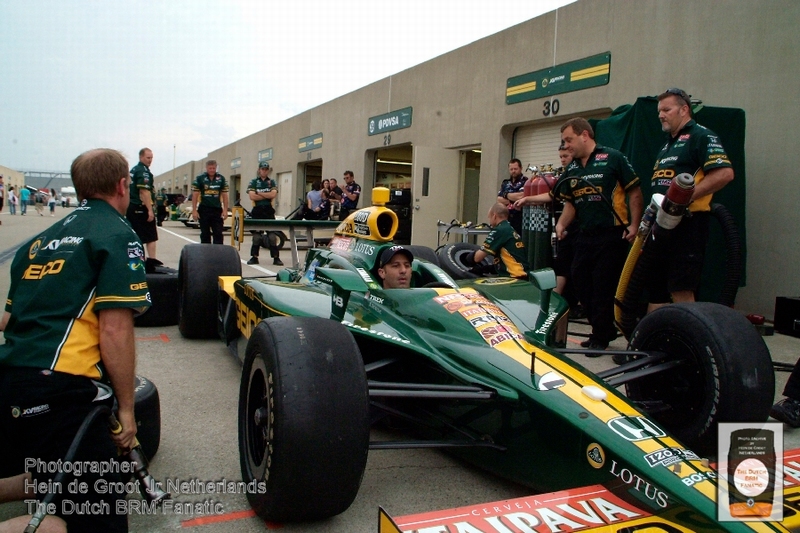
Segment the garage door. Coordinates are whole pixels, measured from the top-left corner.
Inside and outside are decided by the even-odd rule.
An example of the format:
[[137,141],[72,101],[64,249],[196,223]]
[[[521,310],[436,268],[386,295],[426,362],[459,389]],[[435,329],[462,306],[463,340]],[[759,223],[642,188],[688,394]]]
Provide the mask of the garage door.
[[[540,168],[551,163],[555,169],[559,167],[558,147],[560,143],[561,135],[560,129],[565,120],[553,123],[549,123],[545,125],[527,126],[520,127],[516,130],[514,150],[514,157],[520,159],[524,170],[530,165],[534,165]],[[608,117],[609,113],[585,115],[583,116],[588,119],[594,118],[599,119]]]

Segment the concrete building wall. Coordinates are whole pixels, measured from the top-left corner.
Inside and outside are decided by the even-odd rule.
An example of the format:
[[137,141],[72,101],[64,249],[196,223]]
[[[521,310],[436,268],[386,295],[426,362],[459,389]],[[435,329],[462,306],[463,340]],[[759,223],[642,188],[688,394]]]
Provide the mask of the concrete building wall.
[[[520,126],[563,122],[572,116],[606,112],[647,95],[656,95],[668,87],[681,87],[710,106],[743,108],[746,114],[748,286],[740,291],[737,308],[772,316],[775,295],[797,295],[797,265],[800,260],[800,217],[798,188],[793,187],[794,165],[788,156],[800,116],[800,109],[794,101],[800,75],[800,38],[795,28],[800,20],[800,3],[790,0],[723,0],[668,2],[653,0],[581,0],[401,72],[298,115],[209,154],[219,160],[222,174],[233,157],[242,157],[242,179],[255,175],[258,150],[272,147],[274,173],[292,172],[297,196],[303,192],[302,167],[309,161],[322,160],[323,177],[340,177],[345,168],[353,170],[364,189],[363,206],[368,200],[372,177],[371,151],[383,147],[383,135],[367,136],[368,118],[405,107],[413,107],[413,126],[391,132],[391,147],[405,144],[446,150],[478,145],[481,150],[479,213],[485,213],[493,202],[512,153],[514,132]],[[544,98],[511,105],[504,103],[507,78],[610,51],[611,71],[608,85],[558,95],[559,114],[548,117],[543,116]],[[437,177],[436,190],[438,194],[458,194],[459,175]],[[297,152],[299,138],[322,132],[323,147],[304,153]],[[441,213],[444,218],[458,213]]]
[[4,203],[3,208],[5,212],[8,212],[8,192],[10,187],[13,187],[16,195],[18,198],[20,189],[25,186],[25,176],[20,172],[5,166],[0,165],[0,173],[3,177],[4,187],[3,195]]

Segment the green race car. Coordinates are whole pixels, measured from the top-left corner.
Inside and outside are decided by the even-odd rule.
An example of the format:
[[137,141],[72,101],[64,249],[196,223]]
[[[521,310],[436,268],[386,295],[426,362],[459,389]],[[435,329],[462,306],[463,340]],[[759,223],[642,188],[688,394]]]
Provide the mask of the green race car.
[[[567,356],[566,343],[568,308],[562,297],[552,292],[556,278],[550,269],[529,273],[529,279],[493,278],[454,280],[438,266],[432,249],[412,246],[412,289],[383,289],[377,272],[379,256],[391,243],[398,224],[396,215],[384,206],[389,191],[374,189],[373,206],[359,210],[338,226],[328,248],[309,249],[303,269],[281,269],[276,278],[242,278],[238,252],[230,246],[188,245],[182,252],[179,269],[181,334],[191,338],[220,337],[243,365],[239,402],[239,446],[243,480],[258,488],[247,495],[258,515],[276,522],[320,520],[345,511],[358,493],[369,450],[420,447],[443,448],[473,464],[543,493],[601,483],[621,498],[658,513],[689,520],[693,531],[750,531],[752,522],[716,522],[717,475],[702,455],[716,450],[718,422],[765,422],[774,396],[774,375],[768,349],[744,316],[726,307],[706,303],[667,306],[643,318],[632,335],[625,364],[595,375]],[[370,428],[386,424],[403,429],[400,440],[370,441]],[[783,531],[780,525],[757,523],[765,531]]]

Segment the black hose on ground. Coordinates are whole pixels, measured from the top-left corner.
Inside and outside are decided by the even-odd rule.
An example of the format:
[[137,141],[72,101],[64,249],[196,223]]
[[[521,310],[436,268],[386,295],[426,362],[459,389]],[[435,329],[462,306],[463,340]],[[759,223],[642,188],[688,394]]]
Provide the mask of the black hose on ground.
[[720,224],[725,244],[726,255],[725,270],[726,268],[725,281],[719,297],[719,303],[733,308],[740,283],[742,272],[742,257],[741,242],[734,218],[726,208],[721,204],[715,203],[711,205],[711,212]]

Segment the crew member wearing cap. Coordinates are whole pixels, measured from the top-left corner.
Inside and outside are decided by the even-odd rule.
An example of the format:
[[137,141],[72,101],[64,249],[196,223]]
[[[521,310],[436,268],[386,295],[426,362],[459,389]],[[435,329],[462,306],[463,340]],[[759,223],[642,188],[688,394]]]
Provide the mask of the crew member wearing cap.
[[155,195],[157,226],[162,226],[163,222],[167,216],[167,204],[168,198],[166,194],[166,188],[162,187]]
[[400,245],[395,245],[383,251],[380,257],[379,264],[378,273],[382,281],[384,289],[405,288],[410,288],[411,277],[412,273],[412,265],[414,258],[410,250]]
[[509,223],[509,210],[505,205],[497,203],[492,206],[488,214],[488,220],[492,230],[485,239],[482,249],[475,251],[467,262],[481,263],[488,256],[492,256],[497,272],[500,276],[508,276],[522,279],[526,279],[528,270],[527,257],[524,244],[519,235]]
[[734,179],[734,170],[718,136],[712,131],[698,124],[692,117],[690,95],[681,89],[671,88],[658,96],[658,116],[663,132],[668,134],[667,140],[657,156],[651,181],[651,192],[665,194],[673,177],[681,173],[693,174],[695,181],[695,188],[689,208],[690,216],[685,217],[671,232],[670,238],[661,249],[663,260],[654,262],[656,269],[650,277],[649,291],[650,297],[649,312],[669,302],[693,302],[700,282],[709,231],[709,220],[712,195]]
[[[249,197],[253,204],[251,215],[253,219],[275,219],[275,212],[272,202],[277,196],[278,190],[275,181],[270,178],[271,170],[269,161],[261,161],[259,165],[258,176],[249,183],[247,190]],[[259,250],[262,245],[269,247],[274,264],[282,267],[283,263],[279,257],[279,248],[270,239],[270,233],[261,231],[251,231],[254,239],[251,248],[251,257],[247,264],[259,264]]]

